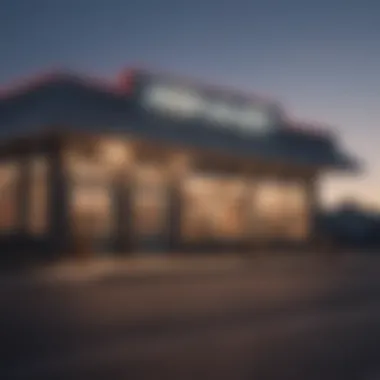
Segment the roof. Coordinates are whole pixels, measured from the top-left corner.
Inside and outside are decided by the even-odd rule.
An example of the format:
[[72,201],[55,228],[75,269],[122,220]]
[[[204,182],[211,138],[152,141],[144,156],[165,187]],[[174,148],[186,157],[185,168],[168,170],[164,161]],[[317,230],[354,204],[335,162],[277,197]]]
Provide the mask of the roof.
[[55,128],[61,130],[99,132],[122,132],[134,134],[138,137],[145,137],[190,146],[223,150],[231,153],[258,156],[270,159],[278,159],[344,170],[352,170],[360,168],[358,161],[340,150],[334,137],[323,131],[319,133],[284,119],[283,125],[275,131],[264,135],[243,136],[230,129],[215,128],[195,122],[184,124],[179,128],[176,122],[157,118],[137,112],[135,104],[131,99],[131,88],[133,80],[133,72],[123,76],[119,85],[113,85],[71,73],[55,72],[0,92],[0,138],[21,137],[36,133],[48,128]]

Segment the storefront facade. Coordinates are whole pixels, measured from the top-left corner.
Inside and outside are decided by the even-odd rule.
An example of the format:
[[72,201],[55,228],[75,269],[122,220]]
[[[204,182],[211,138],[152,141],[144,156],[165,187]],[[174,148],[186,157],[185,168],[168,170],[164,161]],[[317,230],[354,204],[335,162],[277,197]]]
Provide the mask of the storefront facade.
[[[67,101],[58,100],[66,109],[35,123],[33,133],[29,132],[27,122],[17,128],[24,133],[4,138],[0,170],[0,243],[12,250],[27,251],[31,248],[49,255],[61,252],[73,252],[84,238],[94,254],[105,255],[148,252],[195,252],[207,249],[251,249],[264,246],[308,247],[314,240],[313,216],[318,206],[317,186],[320,173],[331,168],[353,169],[355,163],[339,152],[329,138],[288,129],[280,108],[275,104],[196,86],[164,76],[139,73],[129,77],[129,87],[118,93],[110,93],[72,79],[63,83],[61,78],[54,83],[55,94],[70,96]],[[20,113],[8,113],[8,125],[17,125]]]

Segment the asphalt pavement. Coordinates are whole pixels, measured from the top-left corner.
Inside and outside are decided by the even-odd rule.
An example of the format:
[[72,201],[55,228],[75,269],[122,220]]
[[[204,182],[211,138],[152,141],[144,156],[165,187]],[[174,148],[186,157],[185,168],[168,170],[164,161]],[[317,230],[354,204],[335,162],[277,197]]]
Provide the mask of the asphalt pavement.
[[69,276],[74,267],[66,268],[66,276],[57,276],[57,269],[44,276],[44,281],[35,282],[36,275],[27,280],[18,276],[3,282],[0,294],[0,379],[267,379],[380,379],[380,298],[379,259],[369,258],[337,264],[301,264],[295,261],[283,265],[244,261],[219,261],[215,266],[211,260],[191,264],[180,260],[168,267],[166,263],[135,266],[133,270],[112,266],[97,265],[97,269],[76,268],[75,276]]

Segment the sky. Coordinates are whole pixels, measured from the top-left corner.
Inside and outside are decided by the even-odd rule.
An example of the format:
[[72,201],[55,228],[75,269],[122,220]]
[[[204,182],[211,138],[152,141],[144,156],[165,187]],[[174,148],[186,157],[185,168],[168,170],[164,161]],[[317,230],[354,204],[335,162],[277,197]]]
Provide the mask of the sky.
[[324,177],[321,188],[321,200],[327,206],[348,198],[354,198],[372,207],[380,208],[380,129],[376,127],[380,117],[380,2],[373,0],[246,0],[70,0],[0,0],[0,86],[52,69],[64,68],[112,80],[124,69],[133,66],[144,66],[240,89],[245,92],[264,94],[281,101],[291,117],[302,120],[327,124],[338,133],[342,147],[364,160],[364,173],[360,175],[335,174]]

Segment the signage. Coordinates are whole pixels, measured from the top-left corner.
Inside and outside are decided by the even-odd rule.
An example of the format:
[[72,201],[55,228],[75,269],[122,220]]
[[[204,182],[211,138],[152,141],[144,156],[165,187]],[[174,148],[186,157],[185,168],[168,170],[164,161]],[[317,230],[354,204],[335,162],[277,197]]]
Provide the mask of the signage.
[[275,121],[275,115],[273,109],[270,105],[248,100],[235,99],[230,96],[227,98],[221,95],[215,94],[210,95],[203,91],[192,87],[188,87],[177,84],[165,83],[159,81],[148,83],[143,87],[140,100],[141,104],[146,110],[167,116],[172,118],[189,121],[194,120],[206,122],[221,127],[240,130],[240,131],[249,133],[261,131],[265,131],[272,127]]

